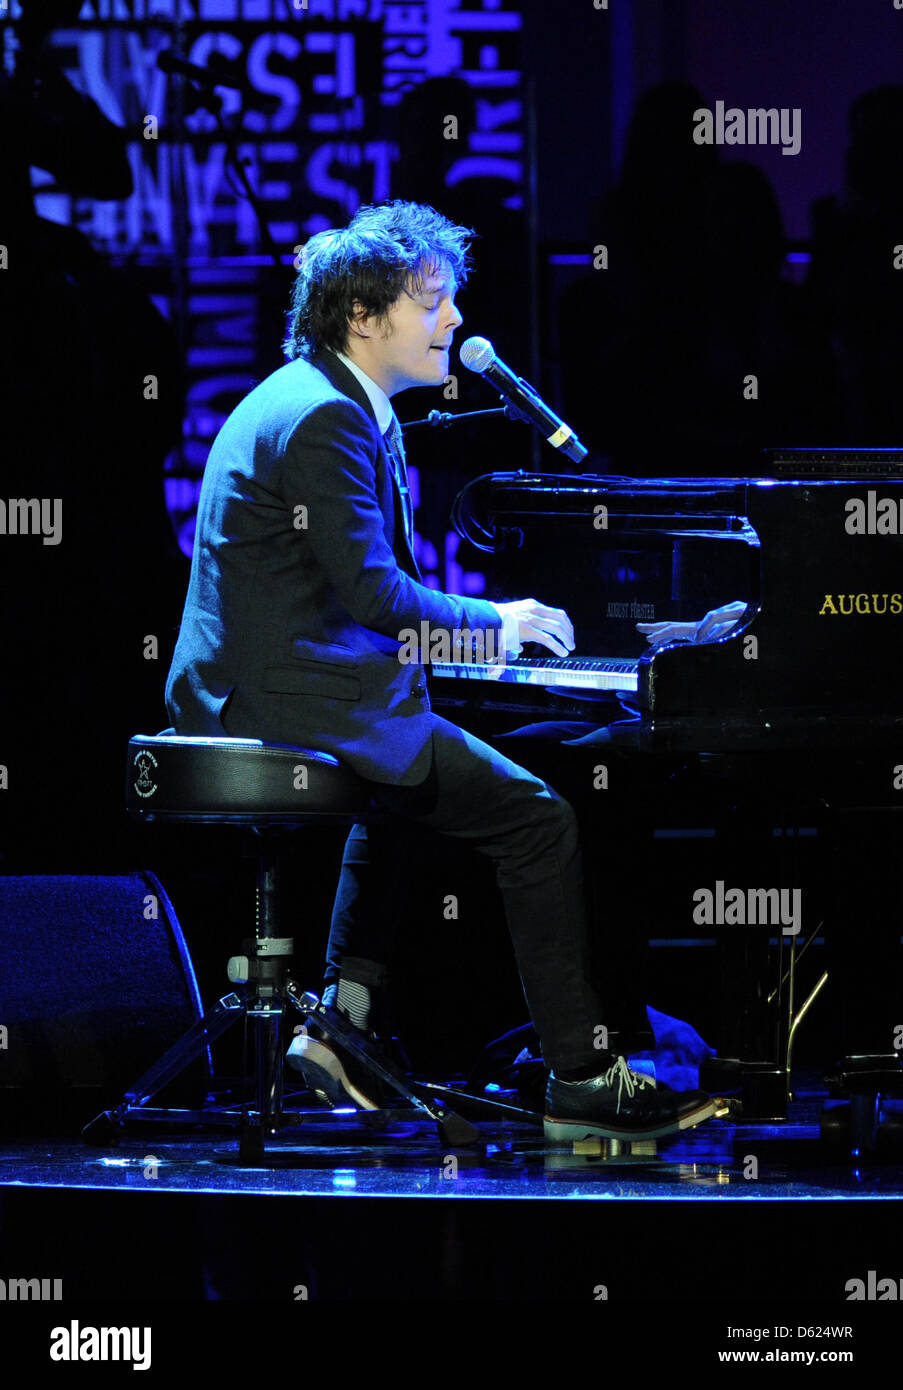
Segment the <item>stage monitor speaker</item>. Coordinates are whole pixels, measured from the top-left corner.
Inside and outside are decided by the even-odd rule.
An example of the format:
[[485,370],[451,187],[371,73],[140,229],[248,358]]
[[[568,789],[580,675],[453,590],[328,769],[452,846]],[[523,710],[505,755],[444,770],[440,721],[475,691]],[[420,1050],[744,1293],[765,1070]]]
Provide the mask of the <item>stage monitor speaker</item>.
[[[0,1126],[7,1131],[43,1134],[75,1133],[101,1109],[111,1106],[202,1014],[201,999],[188,949],[174,910],[159,880],[148,871],[121,876],[0,877]],[[150,1103],[191,1107],[202,1106],[213,1075],[209,1048]]]

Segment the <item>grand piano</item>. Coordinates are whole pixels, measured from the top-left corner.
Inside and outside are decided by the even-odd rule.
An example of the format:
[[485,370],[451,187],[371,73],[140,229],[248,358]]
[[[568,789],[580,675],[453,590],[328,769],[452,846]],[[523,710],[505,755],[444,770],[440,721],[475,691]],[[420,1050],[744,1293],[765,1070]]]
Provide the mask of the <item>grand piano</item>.
[[[903,479],[870,482],[766,479],[631,480],[510,473],[477,478],[455,501],[460,533],[493,555],[487,598],[533,597],[569,612],[577,645],[569,658],[556,658],[538,645],[502,666],[437,663],[430,669],[433,679],[477,680],[531,691],[534,712],[553,711],[557,701],[615,691],[637,710],[614,733],[627,744],[652,751],[829,748],[849,744],[897,747],[903,734],[903,702],[893,698],[903,665]],[[678,642],[650,650],[637,623],[699,620],[710,608],[745,599],[748,611],[730,636],[700,646]],[[869,525],[870,492],[874,522],[885,527],[881,534],[850,533],[850,522]],[[464,497],[477,507],[463,520]],[[900,531],[887,534],[893,509]],[[846,509],[857,499],[864,509]]]
[[[591,474],[492,473],[472,480],[456,498],[452,518],[460,535],[486,553],[487,597],[499,600],[532,597],[567,611],[577,644],[568,658],[557,658],[536,643],[503,664],[436,661],[428,669],[432,706],[528,765],[530,743],[518,744],[518,731],[564,730],[562,748],[584,747],[593,763],[626,756],[634,785],[673,782],[675,769],[690,767],[715,816],[725,786],[730,804],[746,795],[772,826],[821,817],[827,909],[796,941],[777,940],[778,960],[766,966],[769,936],[748,932],[726,949],[722,994],[728,1006],[727,1042],[745,1069],[748,1109],[781,1114],[798,1020],[826,982],[822,977],[801,1008],[796,973],[799,956],[822,931],[828,943],[840,1094],[895,1090],[901,1077],[892,1024],[903,1018],[899,992],[902,913],[896,879],[903,800],[903,466],[898,450],[834,454],[816,450],[769,456],[772,477],[634,480]],[[718,606],[744,603],[736,628],[718,641],[650,646],[636,624],[698,620]],[[794,872],[787,858],[762,869],[764,877]],[[772,1081],[754,1091],[756,1069]]]

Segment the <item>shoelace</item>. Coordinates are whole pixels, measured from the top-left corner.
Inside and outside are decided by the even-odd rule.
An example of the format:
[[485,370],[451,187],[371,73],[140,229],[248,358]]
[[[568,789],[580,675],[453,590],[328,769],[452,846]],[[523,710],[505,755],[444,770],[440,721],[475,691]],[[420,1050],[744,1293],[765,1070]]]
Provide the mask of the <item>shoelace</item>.
[[637,1089],[642,1089],[648,1086],[655,1089],[655,1081],[647,1075],[635,1072],[628,1066],[626,1058],[620,1054],[605,1074],[606,1083],[613,1088],[616,1076],[619,1083],[616,1113],[619,1113],[622,1091],[626,1090],[628,1098],[632,1098]]

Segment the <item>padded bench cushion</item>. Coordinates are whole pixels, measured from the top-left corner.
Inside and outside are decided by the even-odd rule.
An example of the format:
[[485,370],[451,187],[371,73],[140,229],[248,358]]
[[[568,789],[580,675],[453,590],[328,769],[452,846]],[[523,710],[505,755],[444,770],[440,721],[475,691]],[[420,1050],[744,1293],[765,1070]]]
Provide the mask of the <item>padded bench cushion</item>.
[[363,820],[376,811],[366,783],[330,753],[295,746],[242,738],[190,737],[165,731],[158,735],[135,735],[129,742],[126,783],[126,805],[130,812],[144,819],[225,822],[250,825],[277,823],[287,825],[319,822]]

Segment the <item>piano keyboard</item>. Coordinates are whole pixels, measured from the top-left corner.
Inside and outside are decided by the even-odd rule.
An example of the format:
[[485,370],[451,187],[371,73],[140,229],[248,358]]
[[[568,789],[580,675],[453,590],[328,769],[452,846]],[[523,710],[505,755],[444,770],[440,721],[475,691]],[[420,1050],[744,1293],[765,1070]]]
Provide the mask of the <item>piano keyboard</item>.
[[508,682],[527,685],[592,690],[636,691],[638,684],[638,661],[634,659],[611,659],[574,657],[562,658],[511,658],[506,664],[438,662],[428,667],[432,675],[437,677]]

